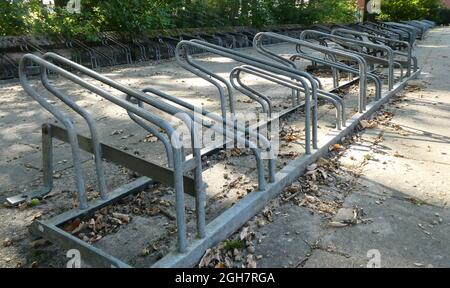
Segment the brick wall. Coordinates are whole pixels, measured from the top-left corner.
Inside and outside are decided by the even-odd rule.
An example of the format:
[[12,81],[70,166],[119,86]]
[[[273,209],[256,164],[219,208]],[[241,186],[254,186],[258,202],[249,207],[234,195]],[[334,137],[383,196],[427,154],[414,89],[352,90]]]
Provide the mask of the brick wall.
[[447,7],[450,8],[450,0],[443,0],[443,4]]

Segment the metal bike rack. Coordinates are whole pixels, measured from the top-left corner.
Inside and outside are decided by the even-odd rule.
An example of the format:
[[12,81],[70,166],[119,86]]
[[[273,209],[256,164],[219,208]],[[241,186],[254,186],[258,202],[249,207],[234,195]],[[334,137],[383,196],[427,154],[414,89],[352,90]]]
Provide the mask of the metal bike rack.
[[[400,78],[403,79],[403,68],[401,64],[394,61],[394,53],[393,49],[387,46],[370,43],[338,36],[336,35],[324,33],[312,30],[306,30],[301,33],[300,39],[305,40],[309,36],[326,39],[344,47],[344,48],[353,50],[352,53],[356,54],[363,57],[368,63],[375,64],[380,64],[387,65],[388,69],[388,89],[392,90],[394,86],[394,67],[396,66],[401,69],[401,74]],[[387,59],[384,58],[384,55],[380,55],[383,57],[378,57],[373,55],[373,51],[365,50],[354,50],[351,48],[359,48],[372,49],[375,51],[383,51],[386,55]]]
[[[268,59],[257,57],[198,39],[200,37],[180,34],[185,40],[160,38],[160,48],[166,45],[181,67],[212,84],[217,89],[220,102],[220,114],[213,113],[174,96],[152,88],[137,90],[112,80],[94,71],[52,52],[41,55],[26,54],[19,63],[19,75],[21,84],[27,94],[53,115],[63,127],[46,123],[42,127],[42,142],[44,185],[36,191],[21,194],[7,199],[12,206],[32,198],[42,198],[53,189],[52,140],[57,139],[70,144],[77,192],[78,207],[46,220],[35,220],[31,226],[32,233],[71,249],[78,249],[83,256],[83,260],[97,267],[129,267],[129,265],[63,230],[61,225],[78,218],[86,219],[100,209],[129,195],[143,190],[153,183],[161,183],[174,188],[177,232],[177,248],[157,262],[151,267],[189,267],[196,263],[208,248],[225,239],[252,217],[272,198],[280,193],[304,172],[309,165],[328,152],[330,147],[352,132],[362,119],[367,118],[405,86],[407,81],[420,75],[420,70],[414,70],[397,82],[390,78],[388,91],[383,94],[381,78],[369,69],[369,62],[388,64],[389,76],[397,64],[394,60],[394,48],[407,52],[398,55],[412,59],[411,48],[404,41],[348,30],[340,26],[331,34],[308,30],[302,32],[300,39],[291,38],[301,32],[297,27],[285,27],[278,30],[285,35],[269,32],[250,34],[232,32],[219,37],[224,45],[234,37],[235,41],[241,35],[253,40],[253,47]],[[53,73],[126,110],[131,121],[157,137],[164,146],[168,165],[163,166],[120,150],[101,142],[94,117],[49,80],[48,73]],[[205,213],[206,200],[205,185],[202,176],[202,156],[211,154],[230,143],[240,143],[254,153],[258,185],[257,191],[253,191],[207,224]],[[304,108],[305,134],[305,153],[276,171],[276,160],[271,139],[258,132],[258,127],[269,127],[274,119],[297,111]],[[348,117],[344,100],[331,91],[324,91],[320,79],[300,70],[294,61],[301,58],[356,75],[360,84],[358,103],[359,113]],[[242,74],[249,74],[293,91],[291,108],[282,111],[278,116],[274,116],[273,105],[269,95],[265,95],[244,82]],[[236,111],[235,90],[240,92],[259,104],[269,119],[252,127],[240,125],[238,120],[227,116]],[[67,109],[85,119],[91,137],[80,135],[70,117],[51,102],[35,87],[31,85],[26,69],[31,61],[40,71],[40,83],[48,93],[59,99]],[[142,177],[112,191],[108,191],[103,164],[104,159],[139,173]],[[228,80],[193,59],[192,54],[204,51],[239,63],[229,73]],[[94,155],[95,174],[100,198],[88,201],[84,180],[80,149]],[[336,112],[336,128],[318,139],[317,125],[318,99],[322,99],[334,105]],[[105,45],[115,46],[130,60],[136,52],[145,59],[150,58],[148,46],[154,38],[135,39],[132,47],[114,35]],[[196,238],[188,240],[185,210],[185,193],[195,198]],[[263,44],[286,42],[297,45],[297,50],[288,60],[268,50]],[[212,147],[202,146],[198,130],[203,128],[212,128],[215,133],[226,136]],[[147,110],[148,106],[166,116],[175,116],[187,129],[188,133],[182,135],[165,118]],[[95,48],[80,42],[79,47],[89,54],[94,65],[99,54]],[[369,103],[367,96],[367,84],[368,78],[376,83],[376,97]],[[99,82],[112,89],[125,95],[123,99],[94,84],[91,80]],[[326,55],[323,59],[306,53],[304,47]],[[192,155],[185,155],[185,139],[192,145]],[[305,40],[307,34],[321,41],[320,46]],[[334,42],[343,48],[327,47],[324,39]],[[356,66],[340,62],[341,59],[351,60]],[[263,151],[270,156],[266,159],[261,158]],[[78,76],[69,71],[75,71],[85,77]],[[334,35],[342,32],[346,37]],[[355,34],[362,38],[355,41]]]
[[[229,58],[244,64],[253,66],[276,74],[285,76],[297,80],[299,84],[303,87],[305,95],[305,102],[304,106],[305,112],[305,149],[308,155],[311,150],[311,125],[313,128],[312,144],[313,148],[317,147],[317,137],[316,128],[317,124],[315,118],[311,124],[310,117],[310,109],[317,110],[317,91],[318,87],[314,78],[307,73],[288,67],[274,63],[233,50],[218,46],[207,42],[195,40],[189,41],[181,41],[178,45],[176,51],[176,58],[178,63],[187,70],[209,82],[218,89],[220,100],[222,117],[227,114],[226,104],[228,95],[229,110],[232,114],[235,110],[235,101],[232,86],[230,82],[222,77],[195,63],[190,59],[189,51],[193,48],[202,49],[210,53]],[[304,104],[294,102],[294,109],[298,108]],[[227,94],[223,88],[222,83],[227,89]]]
[[[367,104],[367,109],[361,113],[352,116],[341,131],[335,129],[327,135],[326,139],[322,139],[317,149],[313,150],[311,154],[305,154],[292,162],[287,166],[277,173],[276,180],[273,184],[269,184],[266,189],[260,193],[253,193],[244,198],[236,205],[232,207],[209,223],[207,228],[209,236],[195,243],[188,255],[179,255],[171,253],[151,267],[188,267],[195,264],[202,256],[206,249],[225,239],[246,221],[261,209],[266,202],[267,197],[271,198],[281,193],[283,186],[292,181],[306,169],[307,165],[317,160],[319,156],[327,153],[330,146],[339,141],[340,137],[349,133],[358,125],[360,121],[373,113],[406,85],[407,81],[416,77],[420,73],[419,69],[409,77],[394,84],[392,89],[384,93],[373,101]],[[233,88],[240,87],[245,89],[240,92],[252,92],[247,94],[267,109],[269,103],[266,95],[259,95],[239,84],[233,75],[242,72],[251,73],[291,88],[304,88],[308,86],[297,86],[300,78],[293,77],[301,72],[284,64],[272,63],[271,66],[280,70],[272,71],[263,65],[264,61],[247,55],[242,55],[237,51],[230,50],[194,40],[180,43],[177,47],[183,57],[188,59],[187,51],[190,46],[196,44],[203,45],[198,47],[208,47],[205,51],[243,63],[244,65],[235,67],[230,77]],[[191,65],[186,64],[186,59],[184,59],[185,68],[207,81],[207,76],[212,77],[210,82],[221,83],[227,87],[229,86],[217,78],[212,79],[215,74],[210,71],[204,71]],[[313,77],[307,77],[310,88],[317,85]],[[361,59],[365,60],[360,55],[353,54]],[[347,51],[350,55],[353,51]],[[280,71],[283,66],[284,72]]]
[[[233,69],[230,78],[232,86],[238,91],[258,102],[263,106],[263,111],[267,113],[268,117],[272,117],[273,107],[272,101],[266,96],[246,85],[242,82],[241,75],[242,72],[258,77],[291,89],[295,91],[305,92],[304,88],[297,83],[288,79],[286,79],[275,74],[247,65],[243,65]],[[322,98],[330,102],[336,109],[336,129],[341,130],[343,125],[344,127],[346,122],[345,105],[342,99],[333,94],[319,90],[318,95]]]
[[[331,34],[336,35],[344,37],[352,37],[349,35],[357,35],[375,44],[380,44],[385,45],[390,47],[394,50],[394,54],[400,56],[406,57],[408,59],[402,62],[398,60],[396,61],[405,65],[407,69],[406,76],[410,76],[412,71],[416,72],[418,68],[417,57],[413,56],[412,51],[413,49],[409,42],[392,39],[378,36],[371,35],[367,33],[346,29],[341,28],[337,28],[332,30]],[[406,50],[406,53],[399,51],[397,50]]]
[[[360,84],[360,96],[358,99],[358,108],[360,112],[364,111],[367,100],[367,92],[366,94],[367,87],[368,69],[366,61],[360,56],[344,51],[333,49],[318,45],[315,45],[309,42],[288,37],[272,33],[262,32],[257,35],[254,40],[254,47],[262,54],[272,59],[290,66],[292,67],[296,67],[294,60],[302,58],[314,61],[335,68],[340,68],[349,72],[357,72],[360,76],[359,80]],[[284,58],[274,53],[263,47],[262,42],[263,38],[275,38],[290,43],[296,44],[298,54],[293,55],[290,60]],[[300,50],[302,46],[330,55],[343,57],[354,60],[359,64],[359,70],[353,69],[344,65],[333,63],[329,61],[323,61],[319,58],[307,55]],[[324,96],[331,97],[339,102],[339,96],[333,94],[329,95],[324,91],[320,91]],[[317,118],[317,115],[313,116]]]
[[[48,124],[43,125],[44,187],[40,190],[8,198],[8,202],[14,205],[31,198],[41,198],[52,190],[52,154],[51,139],[55,138],[70,143],[71,147],[78,193],[79,210],[70,211],[46,221],[38,221],[33,224],[33,231],[39,235],[62,244],[79,248],[102,263],[122,267],[127,266],[119,260],[98,251],[94,248],[60,229],[58,225],[80,216],[90,215],[100,208],[142,188],[153,181],[173,186],[176,192],[176,198],[178,237],[178,251],[183,254],[187,250],[186,227],[184,216],[184,192],[193,194],[196,200],[198,237],[202,238],[205,234],[205,216],[204,212],[205,198],[201,174],[201,154],[196,130],[198,125],[204,125],[202,120],[190,112],[201,109],[154,89],[148,88],[141,92],[126,87],[82,66],[53,53],[46,53],[43,58],[29,54],[25,55],[20,64],[20,81],[26,92],[65,126],[64,128]],[[127,110],[133,121],[148,131],[155,132],[146,122],[153,124],[165,130],[172,144],[170,150],[166,145],[167,153],[172,152],[172,157],[168,158],[168,163],[173,169],[169,169],[120,151],[99,141],[95,122],[92,116],[63,93],[50,84],[46,74],[50,70],[67,79]],[[34,61],[41,69],[41,82],[45,88],[75,112],[81,115],[87,123],[91,134],[91,138],[78,135],[74,126],[68,117],[51,104],[29,84],[24,68],[26,61]],[[260,147],[243,137],[244,133],[248,133],[266,144],[265,150],[271,152],[270,144],[267,139],[247,128],[243,128],[208,111],[202,115],[224,123],[226,131],[225,135],[231,135],[232,139],[239,142],[254,151],[257,162],[259,188],[262,192],[265,188],[264,166],[260,157]],[[112,192],[107,192],[102,164],[102,159],[110,160],[146,176],[132,184],[127,185],[128,189],[120,188]],[[101,198],[88,206],[79,153],[80,149],[93,153],[95,158],[97,181],[100,187]],[[193,156],[186,160],[178,134],[167,122],[142,108],[142,102],[150,105],[166,113],[180,118],[190,130],[193,150]],[[46,60],[60,63],[112,87],[126,94],[129,101],[122,100]],[[186,107],[191,111],[181,110],[160,100],[149,93]],[[273,181],[274,171],[274,157],[269,160],[269,181]],[[195,170],[194,179],[182,175],[190,170]],[[225,131],[219,127],[211,127],[221,134]],[[159,132],[156,137],[164,138]],[[139,105],[131,103],[136,99]],[[237,129],[241,133],[233,133]]]

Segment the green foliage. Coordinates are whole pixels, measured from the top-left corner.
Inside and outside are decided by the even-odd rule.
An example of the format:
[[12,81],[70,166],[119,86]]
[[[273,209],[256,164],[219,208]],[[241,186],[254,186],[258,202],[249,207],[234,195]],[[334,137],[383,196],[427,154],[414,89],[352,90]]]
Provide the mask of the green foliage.
[[41,0],[26,1],[22,0],[0,0],[0,14],[3,23],[0,27],[0,35],[39,34],[73,37],[81,34],[87,37],[94,37],[98,31],[113,31],[135,33],[141,33],[145,31],[173,28],[219,27],[228,26],[252,26],[259,27],[267,25],[284,24],[303,24],[339,22],[351,22],[355,20],[355,0],[312,0],[308,1],[290,0],[110,0],[106,1],[98,0],[81,0],[81,14],[71,14],[66,10],[67,0],[56,0],[57,7],[51,11],[41,5]]
[[224,245],[224,249],[228,251],[233,251],[235,249],[243,249],[245,246],[245,241],[243,240],[228,240],[230,241],[225,241]]
[[438,13],[437,18],[436,20],[438,24],[447,25],[449,25],[450,23],[450,9],[446,8],[447,9],[442,8],[444,9],[440,9]]
[[22,1],[12,1],[2,0],[0,3],[0,17],[1,21],[0,30],[0,35],[20,35],[26,33],[29,25],[27,19],[31,12],[29,8],[30,4],[27,4]]
[[440,6],[442,2],[441,0],[382,0],[382,13],[379,18],[382,20],[390,20],[395,21],[404,20],[431,19],[436,19],[438,15]]

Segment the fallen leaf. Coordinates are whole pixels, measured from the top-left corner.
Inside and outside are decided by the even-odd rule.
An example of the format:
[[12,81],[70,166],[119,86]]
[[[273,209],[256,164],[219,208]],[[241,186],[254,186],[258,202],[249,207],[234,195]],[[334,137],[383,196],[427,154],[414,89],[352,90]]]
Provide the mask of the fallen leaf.
[[374,129],[378,127],[378,123],[374,121],[361,120],[360,123],[361,127],[364,129]]
[[393,156],[399,158],[405,158],[405,156],[401,154],[397,151],[396,151]]
[[81,219],[77,218],[76,219],[66,225],[63,229],[67,232],[71,232],[77,228],[81,223]]
[[246,240],[249,236],[249,227],[245,227],[241,230],[240,235],[240,239],[242,240]]
[[231,151],[231,155],[236,157],[241,155],[242,153],[241,149],[237,148],[232,148]]
[[257,264],[255,260],[253,255],[248,255],[247,258],[247,268],[257,268]]
[[74,229],[71,231],[67,231],[69,232],[73,235],[78,233],[85,229],[88,225],[87,223],[83,222],[81,223],[79,224],[81,225],[79,225]]
[[124,130],[115,130],[110,134],[113,135],[118,135],[123,134]]
[[223,263],[220,263],[216,264],[214,268],[226,268],[226,265]]
[[152,207],[148,209],[147,212],[150,216],[154,216],[158,215],[161,211],[159,207]]
[[125,223],[129,223],[130,221],[130,216],[125,214],[119,213],[113,213],[112,216],[124,222]]
[[146,136],[144,140],[144,142],[153,143],[158,141],[158,138],[152,134],[150,134]]
[[24,202],[18,205],[19,210],[23,211],[24,210],[28,208],[28,203],[26,202]]
[[310,165],[307,167],[308,172],[309,171],[313,171],[317,169],[318,165],[314,163]]
[[225,266],[228,268],[232,268],[233,264],[233,262],[230,257],[226,256],[228,257],[225,257]]
[[210,263],[213,259],[214,255],[213,257],[212,249],[207,249],[204,255],[200,261],[198,266],[200,267],[198,268],[203,268],[208,267]]
[[42,211],[38,211],[40,212],[34,213],[31,217],[31,221],[33,221],[37,219],[41,218],[42,214]]
[[3,246],[5,247],[9,247],[9,246],[13,245],[13,243],[12,239],[8,238],[6,238],[3,242]]
[[334,228],[341,228],[346,227],[349,225],[347,224],[343,224],[345,223],[331,221],[331,222],[328,223],[328,226]]
[[41,239],[39,239],[32,242],[31,245],[34,248],[41,247],[46,245],[50,243],[50,242],[43,238]]
[[339,144],[334,144],[331,148],[330,150],[332,151],[336,151],[341,149],[343,147]]

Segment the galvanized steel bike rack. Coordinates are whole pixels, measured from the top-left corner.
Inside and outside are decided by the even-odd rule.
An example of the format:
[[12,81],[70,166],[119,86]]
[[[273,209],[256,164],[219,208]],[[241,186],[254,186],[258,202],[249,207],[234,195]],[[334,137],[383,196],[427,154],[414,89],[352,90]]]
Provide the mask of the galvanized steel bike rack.
[[[321,140],[317,148],[295,160],[276,174],[275,182],[267,186],[266,190],[259,193],[251,193],[207,225],[208,237],[195,242],[190,253],[183,255],[171,253],[151,267],[188,267],[195,264],[202,256],[206,249],[225,239],[261,209],[268,200],[281,192],[285,186],[301,175],[308,165],[314,162],[322,155],[328,153],[328,148],[345,135],[350,133],[358,125],[360,121],[373,113],[406,85],[407,81],[416,77],[420,73],[419,69],[408,78],[394,84],[392,89],[368,104],[366,110],[351,117],[342,130],[334,130]],[[188,42],[180,42],[179,47],[200,44],[208,47],[208,52],[224,57],[228,57],[245,65],[233,68],[233,74],[244,72],[251,73],[283,85],[294,88],[307,88],[307,86],[296,86],[300,78],[293,77],[301,72],[291,67],[272,62],[272,67],[276,67],[277,71],[272,71],[263,65],[263,60],[246,55],[241,55],[236,51],[227,51],[206,43],[200,43],[196,40]],[[256,101],[263,105],[268,102],[267,96],[263,97],[244,87],[243,91],[251,91],[248,96],[252,95]],[[309,88],[318,85],[313,77],[307,77]],[[234,88],[243,86],[233,80],[233,75],[230,82]],[[206,73],[198,76],[203,78],[214,73]],[[186,47],[181,54],[185,56]],[[359,58],[364,59],[356,54],[352,54]],[[198,70],[192,73],[201,74]],[[260,98],[258,102],[256,95]],[[317,86],[315,92],[317,93]]]
[[[392,39],[378,36],[371,35],[367,33],[346,29],[341,28],[337,28],[332,30],[331,34],[340,36],[345,37],[351,37],[351,35],[356,35],[360,37],[365,37],[366,40],[371,42],[375,44],[380,44],[385,45],[390,47],[394,50],[394,54],[397,55],[402,56],[407,58],[406,62],[401,62],[397,60],[397,62],[401,63],[406,65],[403,65],[407,67],[406,76],[411,76],[411,69],[415,72],[418,68],[417,57],[413,56],[412,52],[413,48],[409,42]],[[399,51],[397,50],[406,50],[406,53]]]
[[[280,35],[274,33],[262,32],[255,37],[254,46],[260,53],[270,58],[293,67],[296,67],[294,60],[298,58],[302,58],[314,61],[335,68],[340,68],[349,72],[358,73],[360,77],[359,79],[360,87],[360,95],[358,99],[358,109],[360,112],[364,111],[367,100],[367,78],[372,77],[377,83],[377,79],[372,75],[368,75],[368,67],[366,61],[361,57],[347,51],[343,51],[329,48],[322,46],[313,44],[309,42],[288,37]],[[290,60],[284,58],[274,53],[263,47],[262,42],[263,38],[276,38],[283,41],[297,45],[297,50],[299,53],[292,56]],[[358,64],[359,68],[356,70],[348,66],[324,60],[323,61],[319,58],[307,55],[301,51],[302,46],[330,55],[344,57],[348,59],[355,60]],[[340,96],[334,95],[335,100]],[[377,90],[381,93],[380,89]]]
[[[275,33],[267,32],[253,35],[254,47],[262,54],[277,62],[266,60],[197,39],[182,40],[174,48],[173,53],[180,66],[215,86],[220,94],[221,116],[197,107],[185,101],[152,88],[147,88],[140,91],[127,87],[83,66],[54,53],[46,53],[41,57],[30,54],[25,55],[19,65],[20,81],[25,91],[65,127],[61,127],[51,124],[44,124],[42,130],[44,186],[41,190],[19,195],[7,199],[13,205],[28,199],[44,197],[52,188],[52,139],[56,138],[70,144],[75,175],[79,209],[71,210],[47,220],[36,220],[31,227],[32,232],[64,247],[80,249],[84,260],[97,267],[130,267],[126,263],[88,244],[60,228],[62,224],[77,218],[89,217],[99,209],[135,192],[141,191],[155,182],[174,187],[176,197],[177,251],[170,253],[151,267],[188,267],[194,265],[201,257],[206,249],[225,239],[256,213],[272,198],[303,173],[307,166],[328,152],[328,148],[353,130],[361,119],[366,118],[406,85],[406,81],[417,77],[421,70],[413,71],[408,78],[395,83],[390,79],[388,92],[381,96],[381,80],[368,70],[367,58],[371,61],[373,56],[356,50],[330,48]],[[274,119],[271,99],[245,84],[240,76],[244,72],[296,91],[292,108],[282,112],[280,117],[304,107],[305,117],[305,153],[277,172],[275,168],[276,160],[270,140],[252,129],[257,127],[243,127],[236,121],[227,119],[227,112],[235,112],[236,104],[233,89],[241,92],[260,104],[268,115],[267,126]],[[137,157],[100,142],[94,118],[67,95],[52,85],[47,76],[50,71],[68,80],[126,110],[132,121],[161,140],[167,155],[167,168]],[[251,149],[255,155],[258,181],[258,191],[250,193],[233,206],[207,224],[205,217],[205,188],[202,178],[202,156],[235,140]],[[297,57],[313,61],[332,68],[358,75],[360,83],[359,112],[347,120],[344,101],[336,95],[322,90],[320,79],[298,69],[293,61]],[[58,109],[30,84],[26,71],[27,62],[32,62],[39,67],[43,87],[86,121],[91,137],[79,135],[70,117]],[[139,173],[142,177],[113,191],[108,192],[101,159],[106,159]],[[226,79],[195,62],[190,54],[197,51],[204,51],[241,63],[230,71],[230,80]],[[99,199],[88,202],[84,183],[80,149],[93,154],[100,194]],[[317,111],[319,98],[324,98],[336,107],[336,128],[321,139],[317,139]],[[306,31],[301,38],[308,33],[342,43],[349,43],[354,46],[382,50],[388,57],[389,71],[394,69],[393,50],[389,47],[315,31]],[[188,129],[188,135],[192,148],[192,155],[185,155],[181,135],[164,119],[146,110],[144,105],[149,105],[165,115],[177,117]],[[195,196],[197,236],[188,243],[184,210],[185,204],[184,193]],[[262,44],[267,40],[277,42],[289,42],[297,45],[297,53],[290,59],[284,59],[264,48]],[[220,144],[212,149],[201,146],[198,131],[202,125],[226,136]],[[67,67],[125,94],[127,99],[122,99],[62,68]],[[374,80],[378,90],[374,101],[367,103],[366,90],[368,78]],[[300,49],[306,47],[330,56],[324,59],[309,55]],[[261,151],[269,152],[267,181]],[[350,59],[358,64],[358,68],[336,61],[341,58]],[[137,42],[138,49],[144,53],[146,43]],[[222,125],[207,125],[207,118]],[[193,171],[193,178],[184,175],[189,171]],[[300,94],[304,96],[304,104],[300,103]],[[384,41],[388,38],[372,39]],[[368,35],[358,34],[364,38]]]
[[[273,73],[295,79],[303,87],[305,95],[305,102],[304,106],[305,112],[305,150],[308,155],[311,150],[311,124],[313,128],[312,144],[313,148],[317,147],[317,134],[314,128],[317,125],[314,119],[312,124],[310,118],[310,113],[311,107],[314,112],[317,108],[317,92],[318,86],[314,78],[307,73],[288,67],[251,56],[241,52],[221,47],[207,42],[196,40],[182,41],[178,44],[176,51],[176,58],[178,63],[187,70],[209,82],[217,88],[219,92],[222,116],[226,114],[226,96],[225,91],[222,86],[223,83],[227,89],[230,113],[235,112],[235,100],[231,83],[222,77],[195,63],[190,58],[189,52],[191,48],[195,48],[202,49],[213,54],[232,59],[243,64],[250,65],[267,71]],[[298,107],[292,107],[295,109],[301,107],[300,103],[293,102]]]
[[[91,215],[100,208],[142,188],[152,182],[158,182],[173,186],[176,192],[178,251],[183,254],[187,250],[186,227],[184,213],[184,192],[193,194],[196,200],[198,238],[205,237],[205,199],[201,174],[201,155],[196,131],[198,125],[206,125],[193,112],[201,109],[154,89],[148,88],[141,92],[126,87],[82,66],[53,53],[46,53],[43,58],[29,54],[25,55],[20,64],[20,77],[21,83],[27,93],[64,125],[64,128],[48,124],[43,125],[43,145],[44,185],[43,189],[6,199],[14,205],[31,198],[41,198],[52,190],[52,154],[51,139],[55,138],[70,143],[77,186],[79,210],[70,211],[46,221],[38,221],[33,224],[33,231],[37,234],[64,245],[78,248],[89,255],[88,259],[101,265],[125,267],[124,263],[94,248],[59,228],[58,225],[81,216]],[[172,144],[170,148],[166,145],[166,153],[172,153],[167,162],[173,169],[168,169],[128,154],[99,142],[95,122],[91,115],[63,93],[50,84],[46,74],[50,70],[69,80],[127,110],[132,120],[149,132],[156,132],[146,121],[165,130]],[[75,112],[82,116],[87,123],[91,134],[91,139],[77,134],[71,119],[51,104],[31,86],[24,71],[25,61],[34,61],[41,69],[41,82],[45,88]],[[223,123],[227,133],[233,140],[245,145],[254,151],[257,162],[259,188],[262,192],[265,188],[264,166],[262,162],[260,148],[255,144],[243,137],[246,132],[266,145],[263,149],[271,153],[270,144],[267,139],[248,128],[244,128],[205,110],[202,115]],[[114,191],[107,192],[101,158],[107,159],[147,176]],[[100,187],[101,198],[88,206],[79,151],[80,149],[93,153],[95,158],[97,181]],[[150,105],[166,113],[180,118],[190,130],[193,154],[187,161],[177,132],[164,120],[142,108],[142,102]],[[122,100],[52,63],[47,60],[65,65],[126,94],[129,101]],[[182,110],[159,100],[149,93],[183,106],[191,111]],[[274,158],[269,159],[269,182],[274,180]],[[182,175],[190,170],[195,170],[194,179]],[[221,134],[225,131],[219,127],[211,127]],[[165,139],[160,133],[154,133],[157,138]],[[137,106],[133,104],[137,100]],[[167,143],[167,139],[161,141]]]
[[[394,86],[394,67],[397,66],[401,71],[401,80],[403,77],[403,68],[401,64],[394,61],[394,53],[393,49],[387,46],[370,43],[338,36],[336,35],[324,33],[312,30],[306,30],[301,33],[300,39],[305,40],[309,36],[315,37],[328,40],[342,46],[347,49],[351,49],[353,53],[363,57],[368,63],[374,64],[378,64],[387,65],[388,69],[388,89],[392,90]],[[382,51],[386,54],[387,59],[384,58],[384,55],[380,55],[381,57],[374,56],[373,51],[365,50],[354,50],[351,48],[357,48],[374,49],[374,51]]]

